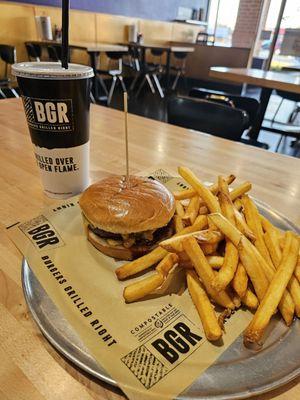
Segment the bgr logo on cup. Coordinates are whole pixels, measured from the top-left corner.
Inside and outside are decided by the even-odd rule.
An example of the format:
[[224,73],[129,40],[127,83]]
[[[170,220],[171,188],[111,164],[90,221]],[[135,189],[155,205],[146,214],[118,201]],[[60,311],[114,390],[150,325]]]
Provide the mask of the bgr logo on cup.
[[73,116],[72,99],[63,99],[55,100],[32,98],[26,96],[22,96],[28,125],[32,128],[49,131],[62,131],[64,132],[73,130]]

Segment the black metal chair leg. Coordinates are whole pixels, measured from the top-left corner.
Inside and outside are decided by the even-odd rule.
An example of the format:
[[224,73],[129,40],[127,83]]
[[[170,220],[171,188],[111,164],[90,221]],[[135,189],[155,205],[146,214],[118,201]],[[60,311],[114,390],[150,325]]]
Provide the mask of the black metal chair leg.
[[17,92],[14,88],[10,88],[10,90],[16,98],[19,98],[19,94]]
[[93,104],[97,104],[96,103],[94,96],[92,92],[90,92],[90,100]]
[[107,105],[110,105],[114,91],[116,85],[117,79],[116,75],[115,77],[114,75],[111,87],[109,92],[107,101]]
[[5,93],[1,90],[1,87],[0,89],[0,97],[4,99],[6,98],[6,97]]
[[279,149],[281,143],[284,135],[281,135],[281,136],[276,147],[275,152],[277,153]]
[[125,84],[122,76],[118,76],[119,79],[123,90],[125,92],[127,92],[126,85]]
[[181,71],[178,71],[175,78],[172,86],[172,90],[175,91],[176,87],[177,87],[178,81],[181,75]]
[[159,93],[161,98],[164,98],[164,94],[161,86],[156,74],[153,74],[153,78]]
[[99,74],[98,77],[97,75],[100,85],[102,88],[106,96],[108,96],[108,91],[105,83],[103,79]]
[[282,104],[284,100],[284,98],[282,98],[276,110],[276,112],[275,112],[273,117],[271,121],[271,124],[272,126],[275,121],[277,115]]
[[138,97],[146,81],[146,77],[145,75],[136,93],[136,98]]
[[155,89],[152,82],[149,74],[146,74],[145,77],[148,83],[152,93],[155,94]]
[[130,86],[129,90],[131,93],[134,89],[138,79],[139,79],[140,75],[140,74],[137,73],[134,78]]

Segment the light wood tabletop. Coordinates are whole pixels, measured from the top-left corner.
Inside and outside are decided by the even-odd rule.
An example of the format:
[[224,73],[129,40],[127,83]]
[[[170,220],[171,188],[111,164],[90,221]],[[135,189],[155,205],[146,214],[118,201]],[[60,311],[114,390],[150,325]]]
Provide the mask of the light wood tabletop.
[[124,52],[128,51],[128,47],[129,46],[110,43],[102,43],[94,42],[96,43],[88,42],[71,42],[71,47],[85,50],[89,52]]
[[193,46],[183,46],[177,45],[175,46],[171,44],[165,43],[152,43],[154,44],[148,43],[144,43],[136,46],[142,47],[148,49],[155,49],[164,50],[172,52],[179,52],[190,53],[195,51],[193,50],[195,50]]
[[237,68],[215,67],[210,68],[210,77],[219,79],[228,80],[233,82],[242,83],[252,84],[261,87],[265,87],[270,89],[274,89],[283,90],[295,93],[300,93],[300,72],[286,72],[266,71],[258,69],[250,68]]
[[[57,204],[56,200],[47,198],[43,193],[34,158],[21,101],[20,99],[0,100],[0,180],[1,184],[0,199],[0,350],[0,400],[74,400],[123,399],[121,392],[88,376],[65,360],[49,345],[31,318],[23,296],[21,281],[21,255],[7,237],[5,227],[38,214],[43,207]],[[253,182],[253,195],[277,209],[295,223],[300,225],[300,160],[266,151],[137,116],[128,115],[130,165],[132,173],[160,165],[165,165],[175,169],[180,163],[190,167],[204,180],[215,180],[217,175],[233,173],[237,175],[238,181],[249,180]],[[122,112],[93,105],[91,111],[91,180],[94,181],[108,174],[116,173],[120,174],[125,172],[124,124]],[[300,378],[268,394],[256,397],[257,400],[288,400],[300,398]]]
[[[128,51],[128,46],[111,43],[94,42],[72,41],[69,43],[70,48],[88,51],[89,52],[117,52]],[[55,41],[29,41],[31,42],[26,42],[29,43],[36,44],[41,46],[56,45],[61,45],[61,42]]]

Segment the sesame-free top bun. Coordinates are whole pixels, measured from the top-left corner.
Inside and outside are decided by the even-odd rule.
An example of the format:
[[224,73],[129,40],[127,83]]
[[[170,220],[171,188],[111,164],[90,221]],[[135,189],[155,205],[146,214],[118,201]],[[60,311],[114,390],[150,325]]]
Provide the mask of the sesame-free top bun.
[[127,234],[156,229],[164,226],[169,223],[175,212],[175,203],[174,198],[167,188],[157,181],[150,179],[137,176],[130,176],[128,184],[124,176],[111,176],[96,183],[87,188],[80,197],[79,204],[85,217],[95,227],[105,231],[121,234]]

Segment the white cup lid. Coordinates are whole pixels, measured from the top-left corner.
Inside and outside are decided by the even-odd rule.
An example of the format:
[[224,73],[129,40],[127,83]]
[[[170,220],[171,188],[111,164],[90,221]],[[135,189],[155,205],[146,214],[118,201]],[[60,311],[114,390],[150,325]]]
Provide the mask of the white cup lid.
[[68,63],[68,69],[63,69],[60,62],[23,62],[21,63],[17,63],[12,65],[12,71],[14,75],[18,77],[39,79],[58,80],[69,80],[90,78],[94,76],[94,73],[92,68],[88,66],[76,64]]

